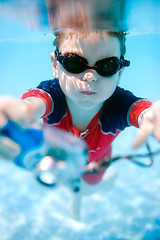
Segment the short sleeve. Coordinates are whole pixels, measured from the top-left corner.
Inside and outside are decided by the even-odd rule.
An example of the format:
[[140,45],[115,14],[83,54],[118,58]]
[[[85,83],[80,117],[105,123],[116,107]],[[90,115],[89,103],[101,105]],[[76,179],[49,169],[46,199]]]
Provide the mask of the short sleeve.
[[67,111],[67,106],[65,96],[60,87],[58,79],[54,79],[52,80],[42,81],[35,89],[31,89],[25,93],[23,94],[22,99],[29,97],[37,97],[42,98],[46,105],[46,111],[44,115],[43,114],[43,118],[45,118],[45,122],[48,124],[55,124],[60,122],[60,121]]
[[138,122],[139,115],[146,109],[150,107],[153,104],[149,101],[144,99],[144,100],[139,101],[133,104],[130,109],[128,113],[128,118],[129,124],[138,128],[139,127]]
[[111,97],[105,101],[102,113],[100,119],[102,127],[102,130],[107,133],[110,132],[114,134],[116,134],[117,130],[123,131],[126,127],[128,127],[132,125],[137,127],[138,125],[138,117],[141,112],[145,109],[149,107],[151,104],[149,101],[139,97],[137,97],[131,92],[127,90],[122,89],[124,88],[117,87],[115,91]]
[[42,117],[42,118],[47,116],[53,111],[54,105],[54,104],[50,95],[50,94],[45,91],[41,89],[35,88],[36,89],[31,89],[23,94],[21,98],[21,99],[25,99],[29,97],[36,97],[42,99],[46,106],[46,110],[43,116]]
[[59,80],[58,79],[54,79],[52,80],[44,81],[40,83],[37,87],[37,88],[42,90],[49,94],[50,98],[51,96],[51,101],[52,101],[54,105],[54,109],[53,110],[47,117],[47,124],[55,124],[59,123],[64,115],[66,114],[67,110],[67,105],[65,96],[61,89],[59,84]]

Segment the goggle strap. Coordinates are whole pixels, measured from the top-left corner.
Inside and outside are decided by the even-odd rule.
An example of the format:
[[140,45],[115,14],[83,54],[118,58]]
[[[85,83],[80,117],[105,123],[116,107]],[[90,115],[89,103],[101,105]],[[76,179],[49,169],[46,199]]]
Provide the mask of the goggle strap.
[[129,60],[125,60],[123,55],[122,57],[121,55],[120,61],[121,59],[121,64],[122,62],[123,66],[128,67],[130,66],[130,61]]

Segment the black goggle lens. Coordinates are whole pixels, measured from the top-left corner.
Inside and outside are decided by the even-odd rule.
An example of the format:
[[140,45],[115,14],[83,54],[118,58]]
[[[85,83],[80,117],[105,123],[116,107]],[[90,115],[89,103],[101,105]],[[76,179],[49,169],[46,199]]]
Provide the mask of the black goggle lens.
[[95,66],[92,66],[88,65],[87,60],[84,58],[76,54],[70,53],[69,53],[62,55],[60,53],[56,53],[57,59],[68,72],[76,74],[81,73],[86,70],[89,69],[93,69],[97,71],[99,75],[106,77],[111,76],[117,73],[122,67],[131,65],[130,64],[130,62],[126,60],[122,59],[120,60],[116,57],[111,57],[100,60],[96,62]]
[[97,62],[95,66],[96,70],[100,75],[104,76],[108,77],[106,76],[111,76],[115,74],[121,69],[121,65],[118,58],[114,57],[110,58],[101,60],[98,62]]
[[80,73],[86,70],[87,68],[87,61],[85,64],[84,62],[80,60],[81,59],[75,56],[63,56],[65,57],[61,57],[63,58],[61,62],[60,60],[60,62],[64,68],[68,71],[72,73]]

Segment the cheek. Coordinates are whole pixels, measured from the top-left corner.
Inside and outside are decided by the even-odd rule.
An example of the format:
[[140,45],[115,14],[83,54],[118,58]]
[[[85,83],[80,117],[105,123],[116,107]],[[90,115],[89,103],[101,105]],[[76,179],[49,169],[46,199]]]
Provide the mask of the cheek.
[[60,86],[65,95],[70,96],[68,95],[73,95],[76,89],[75,80],[73,76],[70,76],[65,73],[65,72],[60,70],[59,73],[58,72]]
[[72,73],[67,72],[67,71],[60,66],[59,65],[58,72],[58,77],[59,81],[62,91],[64,91],[65,95],[67,93],[71,94],[70,93],[74,94],[75,93],[81,88],[83,87],[81,85],[83,84],[81,80],[82,76],[82,74],[77,74],[75,75]]
[[103,80],[103,84],[101,86],[101,91],[102,91],[105,96],[106,94],[106,99],[110,97],[113,93],[115,90],[119,80],[118,76],[117,74],[109,78],[104,78]]

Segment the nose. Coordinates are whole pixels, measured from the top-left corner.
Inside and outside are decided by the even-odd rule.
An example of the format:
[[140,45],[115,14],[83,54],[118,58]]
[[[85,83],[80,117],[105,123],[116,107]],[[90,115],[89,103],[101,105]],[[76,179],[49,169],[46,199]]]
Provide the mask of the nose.
[[88,71],[85,73],[83,77],[83,81],[93,82],[97,81],[98,78],[95,70],[91,70],[89,71]]

